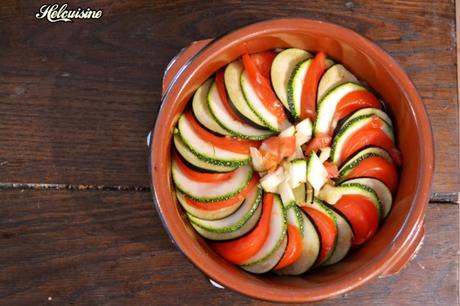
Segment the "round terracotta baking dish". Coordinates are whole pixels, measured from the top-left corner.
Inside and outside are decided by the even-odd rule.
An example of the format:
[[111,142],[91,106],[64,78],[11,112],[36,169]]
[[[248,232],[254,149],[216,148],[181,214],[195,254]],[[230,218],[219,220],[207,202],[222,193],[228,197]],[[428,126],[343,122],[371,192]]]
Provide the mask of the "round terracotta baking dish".
[[[283,302],[303,302],[316,301],[344,293],[376,277],[382,277],[399,272],[415,253],[424,236],[424,217],[429,197],[434,161],[432,134],[428,117],[423,104],[412,83],[397,63],[379,47],[351,30],[332,24],[319,21],[300,19],[281,19],[262,22],[243,27],[217,39],[197,42],[181,52],[168,66],[164,81],[162,104],[151,138],[150,161],[151,180],[156,209],[173,242],[196,266],[208,276],[225,287],[248,296],[265,300]],[[324,51],[333,59],[342,63],[360,79],[365,80],[369,85],[380,93],[392,112],[396,127],[397,137],[403,157],[401,181],[392,211],[375,237],[363,246],[350,254],[340,263],[296,277],[283,277],[272,275],[255,275],[247,273],[225,261],[210,249],[205,240],[196,234],[176,201],[170,173],[170,156],[171,136],[178,117],[199,85],[221,67],[247,52],[251,53],[276,48],[295,47],[313,51]]]

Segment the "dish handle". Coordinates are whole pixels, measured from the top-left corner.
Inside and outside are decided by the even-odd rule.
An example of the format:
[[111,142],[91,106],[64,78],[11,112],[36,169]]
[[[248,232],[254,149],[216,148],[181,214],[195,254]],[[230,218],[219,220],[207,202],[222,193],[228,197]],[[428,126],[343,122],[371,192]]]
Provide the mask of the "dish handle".
[[166,67],[163,77],[162,88],[162,95],[163,95],[173,79],[174,76],[179,72],[180,68],[184,66],[188,61],[202,49],[212,41],[212,39],[205,39],[203,40],[195,41],[191,43],[188,47],[182,48],[177,55],[173,57]]
[[418,252],[423,244],[423,242],[425,235],[425,222],[423,221],[417,232],[407,248],[405,250],[402,256],[388,267],[388,268],[384,270],[380,276],[380,278],[389,277],[387,276],[392,276],[401,272],[416,256]]
[[[213,40],[211,39],[203,39],[205,40],[194,41],[187,47],[182,48],[179,53],[174,56],[167,65],[164,72],[163,76],[162,85],[162,96],[164,95],[168,87],[171,83],[175,75],[179,72],[180,68],[184,66],[189,60],[201,50]],[[152,131],[149,131],[146,140],[147,147],[151,147],[150,146],[152,135]]]

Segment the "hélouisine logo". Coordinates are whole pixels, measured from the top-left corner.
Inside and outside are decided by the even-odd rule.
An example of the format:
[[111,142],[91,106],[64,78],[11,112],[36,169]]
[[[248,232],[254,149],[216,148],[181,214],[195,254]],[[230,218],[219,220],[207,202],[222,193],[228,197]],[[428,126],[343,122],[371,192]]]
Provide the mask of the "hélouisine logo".
[[57,22],[61,21],[66,22],[72,22],[72,19],[99,19],[102,15],[102,10],[93,10],[90,8],[82,9],[81,7],[74,10],[68,9],[67,10],[68,4],[45,4],[40,7],[39,12],[34,16],[38,19],[46,19],[50,22]]

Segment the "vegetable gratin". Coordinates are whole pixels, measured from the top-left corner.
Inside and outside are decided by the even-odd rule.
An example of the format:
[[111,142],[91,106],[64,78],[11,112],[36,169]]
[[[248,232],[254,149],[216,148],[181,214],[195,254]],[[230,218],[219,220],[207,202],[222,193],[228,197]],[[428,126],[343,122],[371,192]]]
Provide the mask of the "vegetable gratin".
[[351,249],[366,243],[376,232],[389,213],[398,184],[401,155],[396,145],[393,122],[383,102],[378,95],[344,66],[321,52],[314,54],[300,49],[291,48],[244,55],[218,71],[197,89],[190,104],[179,118],[173,135],[172,174],[178,200],[196,231],[209,241],[212,248],[225,259],[247,271],[255,273],[275,272],[286,275],[298,275],[322,265],[331,265],[343,259]]

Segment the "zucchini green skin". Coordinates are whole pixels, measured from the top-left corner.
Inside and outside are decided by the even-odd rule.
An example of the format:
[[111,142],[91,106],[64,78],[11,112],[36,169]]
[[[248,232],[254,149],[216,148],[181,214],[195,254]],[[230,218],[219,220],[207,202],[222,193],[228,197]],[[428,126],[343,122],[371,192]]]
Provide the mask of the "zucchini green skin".
[[272,131],[269,132],[271,133],[266,133],[268,134],[258,136],[250,135],[243,134],[229,128],[223,122],[218,120],[213,113],[213,116],[217,122],[218,122],[221,127],[233,136],[236,137],[243,139],[254,140],[258,141],[259,140],[264,140],[270,137],[275,135],[276,134]]
[[[288,107],[292,115],[296,121],[300,121],[301,106],[301,102],[302,96],[298,97],[299,101],[296,101],[296,91],[297,86],[301,86],[302,88],[298,88],[301,94],[302,90],[305,81],[306,76],[307,78],[308,71],[313,60],[313,58],[308,58],[299,62],[293,69],[290,77],[288,81],[287,92],[287,101]],[[326,59],[326,69],[333,65],[333,61],[329,59]],[[300,82],[300,80],[296,85],[296,81],[300,78],[303,78],[304,80]],[[305,74],[301,73],[304,68],[305,70]]]
[[173,181],[175,184],[176,189],[178,190],[189,197],[195,200],[202,202],[213,202],[226,200],[234,196],[243,190],[247,185],[251,179],[253,175],[253,170],[251,167],[250,170],[247,175],[244,181],[242,181],[240,185],[235,188],[234,190],[222,195],[206,197],[197,197],[187,190],[187,187],[181,185],[176,176],[174,172],[175,171],[172,171],[172,175]]
[[224,75],[225,86],[227,90],[229,98],[229,102],[234,106],[239,113],[257,126],[263,129],[264,124],[257,116],[252,110],[249,106],[245,97],[242,90],[240,82],[241,75],[244,69],[243,65],[239,59],[227,65]]
[[[333,211],[328,207],[319,199],[315,197],[314,196],[313,203],[308,206],[318,210],[325,214],[332,220],[336,227],[338,233],[338,228],[336,216],[335,216]],[[316,265],[320,265],[328,261],[331,257],[335,250],[337,243],[338,235],[336,235],[333,246],[326,257],[321,261],[323,262],[317,262]],[[312,221],[315,226],[317,225]]]
[[217,233],[213,231],[210,231],[201,227],[197,226],[197,223],[191,222],[191,224],[198,233],[202,236],[210,240],[219,241],[229,240],[238,238],[246,234],[252,230],[257,224],[261,214],[262,208],[260,204],[256,209],[252,215],[249,218],[246,223],[239,228],[233,231],[229,232],[223,232]]
[[176,197],[178,201],[181,205],[183,209],[187,212],[187,214],[203,220],[216,220],[225,218],[237,211],[240,208],[244,201],[244,199],[238,202],[231,206],[223,208],[210,211],[209,210],[205,210],[198,208],[192,206],[187,203],[186,199],[184,199],[185,195],[183,195],[180,191],[176,190]]
[[[349,132],[350,128],[352,128],[355,124],[359,124],[361,121],[370,119],[374,116],[373,114],[369,114],[367,115],[363,115],[355,118],[345,123],[344,125],[337,134],[334,138],[331,150],[331,159],[335,162],[333,163],[337,163],[339,158],[337,150],[338,145],[343,141],[343,138],[345,134]],[[386,124],[385,121],[384,124]]]
[[288,238],[286,232],[279,240],[276,246],[271,250],[270,254],[256,262],[244,265],[240,265],[241,268],[249,272],[257,274],[268,272],[273,269],[280,260],[281,260],[287,246]]
[[[355,83],[349,82],[339,84],[335,87],[329,90],[326,95],[324,95],[322,99],[317,102],[317,115],[314,122],[313,127],[313,135],[316,135],[321,132],[325,132],[320,128],[320,120],[328,122],[330,124],[329,120],[324,119],[323,117],[327,116],[331,117],[329,118],[331,121],[336,110],[336,107],[339,102],[339,99],[330,100],[328,99],[332,99],[337,93],[336,91],[342,90],[343,88],[348,89],[349,87],[350,92],[356,90],[368,90],[364,86]],[[326,108],[332,105],[335,105],[333,111],[332,109],[328,110]],[[335,101],[335,104],[331,103]],[[329,113],[334,112],[331,114]],[[330,126],[327,127],[330,128]]]
[[[251,102],[244,89],[242,89],[246,86],[243,84],[247,81],[248,82],[250,81],[248,80],[245,81],[245,77],[244,72],[243,72],[240,79],[240,84],[245,100],[246,100],[249,107],[254,113],[257,117],[264,125],[266,127],[274,132],[278,133],[281,131],[281,127],[273,124],[266,119],[260,112],[260,110],[256,109],[254,105]],[[253,86],[250,83],[249,86]]]
[[[218,114],[219,108],[217,103],[224,103],[222,102],[213,100],[218,90],[216,88],[215,82],[213,82],[208,93],[207,98],[207,105],[211,115],[220,127],[230,134],[230,135],[244,139],[257,140],[263,140],[275,134],[274,132],[269,130],[263,129],[257,129],[252,126],[238,122],[234,128],[230,128],[229,124],[225,118],[219,118]],[[227,118],[229,120],[234,120],[231,118]],[[247,133],[243,133],[244,129]],[[231,116],[227,115],[229,117]]]
[[[250,159],[250,154],[239,154],[225,150],[220,149],[213,146],[194,132],[187,119],[182,114],[179,118],[177,125],[177,129],[179,134],[180,135],[184,145],[199,159],[205,162],[216,165],[228,167],[237,167],[245,165],[249,163]],[[210,156],[206,155],[212,150],[214,153],[219,151],[221,156]],[[194,140],[199,143],[201,142],[200,146],[208,146],[201,148],[195,143],[193,144],[189,142]],[[188,137],[192,138],[189,141]],[[229,155],[223,157],[222,155]],[[201,150],[203,152],[198,152]]]
[[392,163],[393,162],[390,156],[383,148],[377,147],[371,146],[373,147],[368,147],[360,151],[355,154],[339,169],[338,180],[339,182],[343,180],[355,167],[359,165],[359,163],[368,158],[378,156],[376,157],[381,157],[386,160]]
[[238,167],[232,166],[234,167],[229,167],[224,165],[220,161],[218,165],[209,161],[209,159],[204,160],[199,158],[190,149],[183,141],[179,133],[176,133],[173,135],[174,139],[174,144],[176,149],[183,158],[188,162],[194,166],[201,169],[210,171],[219,172],[227,172],[235,170]]
[[288,211],[288,213],[295,213],[298,220],[293,224],[291,215],[288,215],[288,224],[294,225],[303,231],[302,238],[303,248],[300,257],[295,261],[289,265],[279,270],[275,271],[277,274],[284,275],[301,275],[313,267],[319,256],[321,244],[319,234],[313,222],[307,214],[302,211],[299,207],[294,207],[292,211]]
[[358,110],[345,121],[344,125],[345,125],[350,121],[354,120],[356,118],[366,116],[375,116],[381,119],[384,123],[384,125],[388,131],[390,135],[388,135],[394,143],[395,141],[393,123],[391,119],[388,115],[388,114],[383,111],[379,109],[373,108],[364,108]]
[[[314,265],[318,258],[320,251],[321,247],[321,243],[319,234],[314,225],[313,222],[307,214],[303,212],[300,208],[296,207],[296,211],[300,214],[300,223],[303,229],[304,233],[302,237],[303,247],[302,252],[300,256],[296,261],[285,267],[280,270],[276,271],[277,274],[286,275],[299,275],[304,273],[311,269]],[[290,225],[293,223],[288,221]]]
[[[356,194],[363,195],[369,199],[373,203],[377,210],[379,218],[379,220],[383,220],[383,206],[378,196],[375,191],[371,188],[365,185],[357,183],[353,183],[345,181],[337,186],[339,188],[345,188],[353,190],[357,192]],[[349,193],[347,194],[351,194],[353,193]]]
[[370,152],[359,157],[351,163],[347,165],[341,169],[340,170],[338,177],[339,181],[345,177],[347,175],[355,168],[364,160],[371,157],[382,157],[378,154],[373,152]]
[[290,111],[295,120],[300,120],[300,107],[297,111],[296,108],[294,99],[294,89],[295,91],[294,84],[295,80],[299,77],[299,71],[304,65],[308,65],[307,69],[307,73],[312,60],[313,59],[309,58],[303,61],[302,61],[296,65],[294,69],[288,82],[287,99],[288,104],[289,108]]
[[353,178],[345,181],[344,184],[355,183],[361,184],[367,186],[375,191],[380,201],[383,213],[382,217],[385,218],[391,210],[393,202],[393,196],[391,192],[385,184],[381,181],[375,178],[369,178],[366,177],[362,178]]
[[197,89],[193,97],[192,102],[192,109],[195,116],[198,121],[199,122],[208,129],[218,134],[225,135],[230,135],[229,133],[220,127],[220,126],[212,116],[209,108],[207,102],[207,97],[212,83],[212,79],[208,79]]
[[384,121],[389,127],[393,128],[393,123],[389,115],[382,110],[374,108],[368,108],[370,107],[366,108],[363,108],[358,110],[347,119],[347,121],[349,121],[357,117],[365,115],[370,115],[372,114],[378,117]]
[[364,160],[371,157],[378,156],[379,156],[378,154],[374,153],[369,153],[361,156],[346,167],[341,169],[338,176],[339,180],[345,176],[349,173],[360,163]]
[[[247,165],[250,161],[250,156],[246,159],[242,160],[221,160],[212,158],[208,156],[202,154],[193,149],[186,140],[182,137],[181,136],[182,141],[189,151],[193,153],[197,158],[207,163],[214,165],[226,167],[237,168],[241,166]],[[179,134],[180,136],[180,131]]]
[[296,220],[296,224],[299,229],[300,232],[302,237],[305,235],[303,223],[302,214],[297,204],[296,203],[292,203],[284,207],[286,214],[287,217],[288,211],[292,209],[294,214],[295,214]]
[[254,214],[261,203],[262,199],[262,189],[257,187],[257,194],[255,199],[251,206],[250,210],[236,223],[232,224],[231,226],[219,228],[214,228],[205,226],[200,222],[199,218],[194,217],[188,214],[189,220],[195,225],[207,231],[215,233],[227,233],[234,232],[243,227]]
[[332,209],[331,210],[334,215],[336,219],[337,225],[337,240],[335,248],[331,255],[327,260],[322,263],[323,266],[331,265],[336,263],[343,259],[347,254],[351,248],[353,237],[353,232],[352,227],[346,218],[341,216],[341,215]]
[[312,57],[312,54],[304,50],[296,48],[289,48],[284,50],[277,54],[273,61],[271,68],[271,80],[273,88],[275,92],[279,99],[288,110],[289,106],[287,100],[288,83],[293,71],[298,63]]
[[279,196],[275,194],[275,205],[279,205],[282,212],[282,217],[283,219],[281,232],[280,236],[275,245],[268,254],[267,254],[258,260],[250,263],[241,265],[242,268],[249,268],[249,267],[257,265],[265,261],[271,257],[282,245],[286,238],[287,226],[286,211],[283,206],[282,202]]
[[325,97],[330,91],[332,89],[342,84],[347,83],[359,83],[358,79],[349,71],[341,64],[333,64],[322,76],[318,85],[317,97],[317,101],[321,101],[323,97]]

